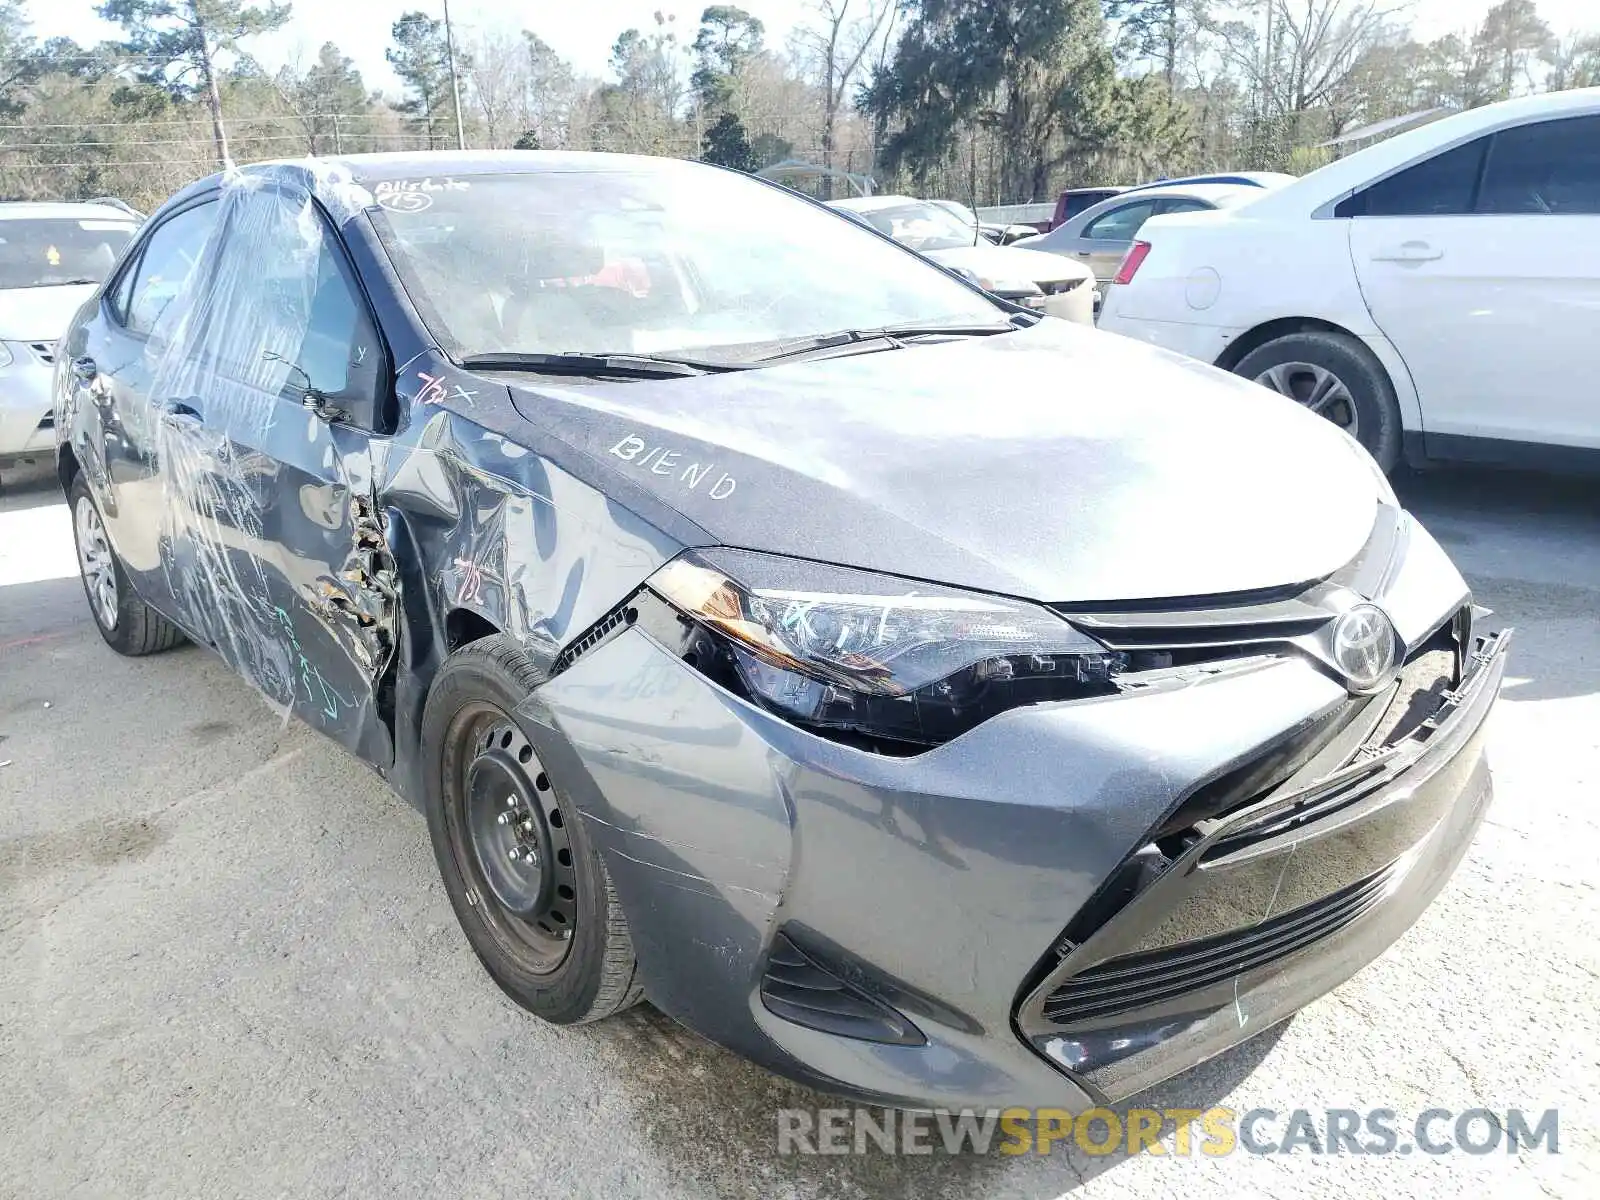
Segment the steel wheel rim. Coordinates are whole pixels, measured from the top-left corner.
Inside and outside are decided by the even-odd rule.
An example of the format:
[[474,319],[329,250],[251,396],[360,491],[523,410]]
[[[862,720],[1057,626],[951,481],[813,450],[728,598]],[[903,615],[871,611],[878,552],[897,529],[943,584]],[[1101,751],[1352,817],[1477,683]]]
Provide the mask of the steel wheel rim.
[[1256,376],[1255,381],[1271,389],[1329,420],[1352,436],[1359,436],[1359,416],[1355,400],[1349,389],[1333,371],[1319,365],[1301,362],[1287,362],[1270,367]]
[[113,630],[117,625],[119,602],[114,560],[101,520],[95,507],[87,496],[79,496],[75,504],[74,517],[76,540],[80,570],[94,615],[104,629]]
[[452,840],[457,864],[469,889],[469,901],[480,910],[495,939],[527,972],[548,975],[561,966],[569,954],[577,922],[576,875],[565,816],[534,750],[513,719],[488,702],[468,706],[452,723],[445,778],[447,815],[456,835]]

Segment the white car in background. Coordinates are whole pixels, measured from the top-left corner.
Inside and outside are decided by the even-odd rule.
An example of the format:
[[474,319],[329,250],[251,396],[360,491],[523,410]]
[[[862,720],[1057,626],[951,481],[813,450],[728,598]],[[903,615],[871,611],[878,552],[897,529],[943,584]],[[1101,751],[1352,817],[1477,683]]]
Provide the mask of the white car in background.
[[1091,270],[1074,261],[1008,246],[997,246],[980,236],[977,226],[963,220],[937,202],[892,195],[830,201],[831,206],[974,282],[1000,298],[1084,325],[1094,324],[1095,294]]
[[95,203],[0,203],[0,467],[32,456],[52,457],[55,449],[51,388],[57,341],[82,303],[93,295],[136,230],[139,218],[127,208]]
[[1384,468],[1442,458],[1579,468],[1600,463],[1600,88],[1526,97],[1458,114],[1375,145],[1230,210],[1155,218],[1139,232],[1105,298],[1100,327],[1176,351],[1259,381],[1330,418],[1357,438]]

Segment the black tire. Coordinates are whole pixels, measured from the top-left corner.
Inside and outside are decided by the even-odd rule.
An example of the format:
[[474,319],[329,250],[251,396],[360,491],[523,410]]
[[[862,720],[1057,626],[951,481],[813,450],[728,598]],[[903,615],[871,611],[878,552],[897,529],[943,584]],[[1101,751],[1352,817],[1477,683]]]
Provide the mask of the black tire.
[[[643,995],[630,934],[609,875],[593,847],[577,809],[543,769],[514,714],[517,707],[546,677],[511,637],[499,634],[468,644],[444,661],[430,689],[422,721],[421,744],[429,831],[445,890],[470,945],[492,978],[518,1005],[555,1024],[596,1021],[637,1003]],[[562,953],[546,933],[560,909],[550,907],[520,916],[500,899],[513,868],[495,872],[499,885],[490,882],[475,806],[481,805],[476,780],[491,769],[502,782],[511,771],[522,775],[509,783],[530,807],[516,811],[539,823],[544,865],[576,895],[552,903],[573,914],[560,920],[560,929],[571,929]],[[560,850],[569,851],[570,868],[559,877],[553,873]],[[549,881],[542,882],[543,894],[553,895]],[[565,839],[559,851],[548,838]]]
[[[80,575],[91,616],[104,641],[119,654],[130,657],[140,657],[169,650],[186,640],[181,631],[138,597],[129,582],[126,570],[105,536],[103,520],[82,474],[75,475],[68,491],[68,501],[80,566]],[[110,604],[112,615],[108,618],[97,589],[98,575],[91,579],[90,554],[102,563],[114,582],[114,595]],[[98,530],[100,545],[85,553],[85,521],[82,517],[92,516],[93,528]],[[82,505],[88,505],[88,513],[82,513]]]
[[[1384,368],[1364,345],[1350,335],[1321,331],[1311,331],[1280,336],[1251,351],[1234,368],[1235,373],[1264,384],[1304,404],[1314,385],[1316,369],[1327,372],[1342,386],[1349,401],[1337,400],[1321,413],[1352,434],[1386,473],[1392,471],[1399,460],[1403,440],[1400,414],[1394,388]],[[1295,370],[1298,365],[1311,370]]]

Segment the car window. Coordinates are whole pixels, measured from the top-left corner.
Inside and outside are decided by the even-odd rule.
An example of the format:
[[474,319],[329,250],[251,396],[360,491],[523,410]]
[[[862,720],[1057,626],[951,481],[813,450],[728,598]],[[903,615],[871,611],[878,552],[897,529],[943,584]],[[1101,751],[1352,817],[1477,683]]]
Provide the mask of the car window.
[[1065,207],[1062,220],[1068,220],[1086,211],[1095,205],[1113,197],[1118,193],[1114,191],[1092,190],[1083,192],[1069,193],[1065,199]]
[[123,309],[124,322],[131,331],[150,334],[168,306],[183,288],[199,260],[216,219],[217,205],[212,201],[175,213],[153,231],[145,242]]
[[377,365],[380,357],[374,328],[364,301],[341,254],[336,234],[301,195],[267,189],[230,197],[227,223],[220,237],[196,351],[246,409],[255,408],[262,393],[299,402],[311,388],[338,402],[358,424],[371,426],[375,416]]
[[1543,122],[1502,131],[1495,136],[1490,150],[1477,211],[1499,214],[1600,214],[1600,117],[1588,116]]
[[1116,208],[1096,218],[1087,225],[1082,236],[1100,240],[1128,241],[1133,239],[1139,229],[1152,214],[1156,205],[1156,200],[1145,200]]
[[1335,210],[1336,217],[1459,215],[1472,212],[1488,138],[1481,138],[1442,153],[1388,177],[1341,202]]
[[592,353],[669,353],[740,361],[789,339],[888,325],[992,322],[1004,315],[988,300],[931,262],[858,227],[863,219],[925,248],[948,232],[951,242],[970,247],[977,235],[944,208],[915,201],[896,202],[851,219],[748,177],[686,164],[634,166],[625,161],[589,167],[415,180],[375,181],[376,222],[406,289],[416,298],[430,333],[456,358],[511,352]]
[[1165,215],[1186,212],[1208,210],[1214,206],[1206,202],[1190,198],[1175,198],[1162,201],[1160,208],[1161,215]]
[[91,215],[64,217],[10,217],[0,221],[0,290],[4,290],[98,283],[110,273],[122,251],[136,230],[133,220]]

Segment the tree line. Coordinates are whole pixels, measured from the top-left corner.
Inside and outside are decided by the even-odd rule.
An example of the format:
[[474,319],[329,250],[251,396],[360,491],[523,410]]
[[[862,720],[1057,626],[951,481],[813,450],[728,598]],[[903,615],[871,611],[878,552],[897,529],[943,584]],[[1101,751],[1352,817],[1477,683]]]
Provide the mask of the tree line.
[[[617,34],[605,78],[587,78],[531,29],[447,29],[428,11],[405,12],[392,25],[386,57],[402,87],[398,96],[375,91],[337,45],[324,43],[314,59],[266,70],[251,53],[252,40],[292,21],[291,4],[240,0],[107,0],[97,9],[123,36],[95,45],[32,36],[24,0],[0,0],[0,195],[28,199],[116,196],[143,208],[227,162],[398,149],[496,148],[605,150],[695,157],[750,171],[795,158],[897,189],[987,204],[1046,199],[1062,187],[1222,169],[1308,170],[1342,151],[1340,136],[1372,123],[1430,109],[1472,107],[1524,92],[1600,84],[1600,33],[1554,34],[1532,0],[1500,0],[1477,25],[1424,43],[1385,0],[804,0],[804,15],[780,46],[744,8],[712,3],[692,29],[665,15]],[[804,184],[826,195],[855,185],[827,177]]]

